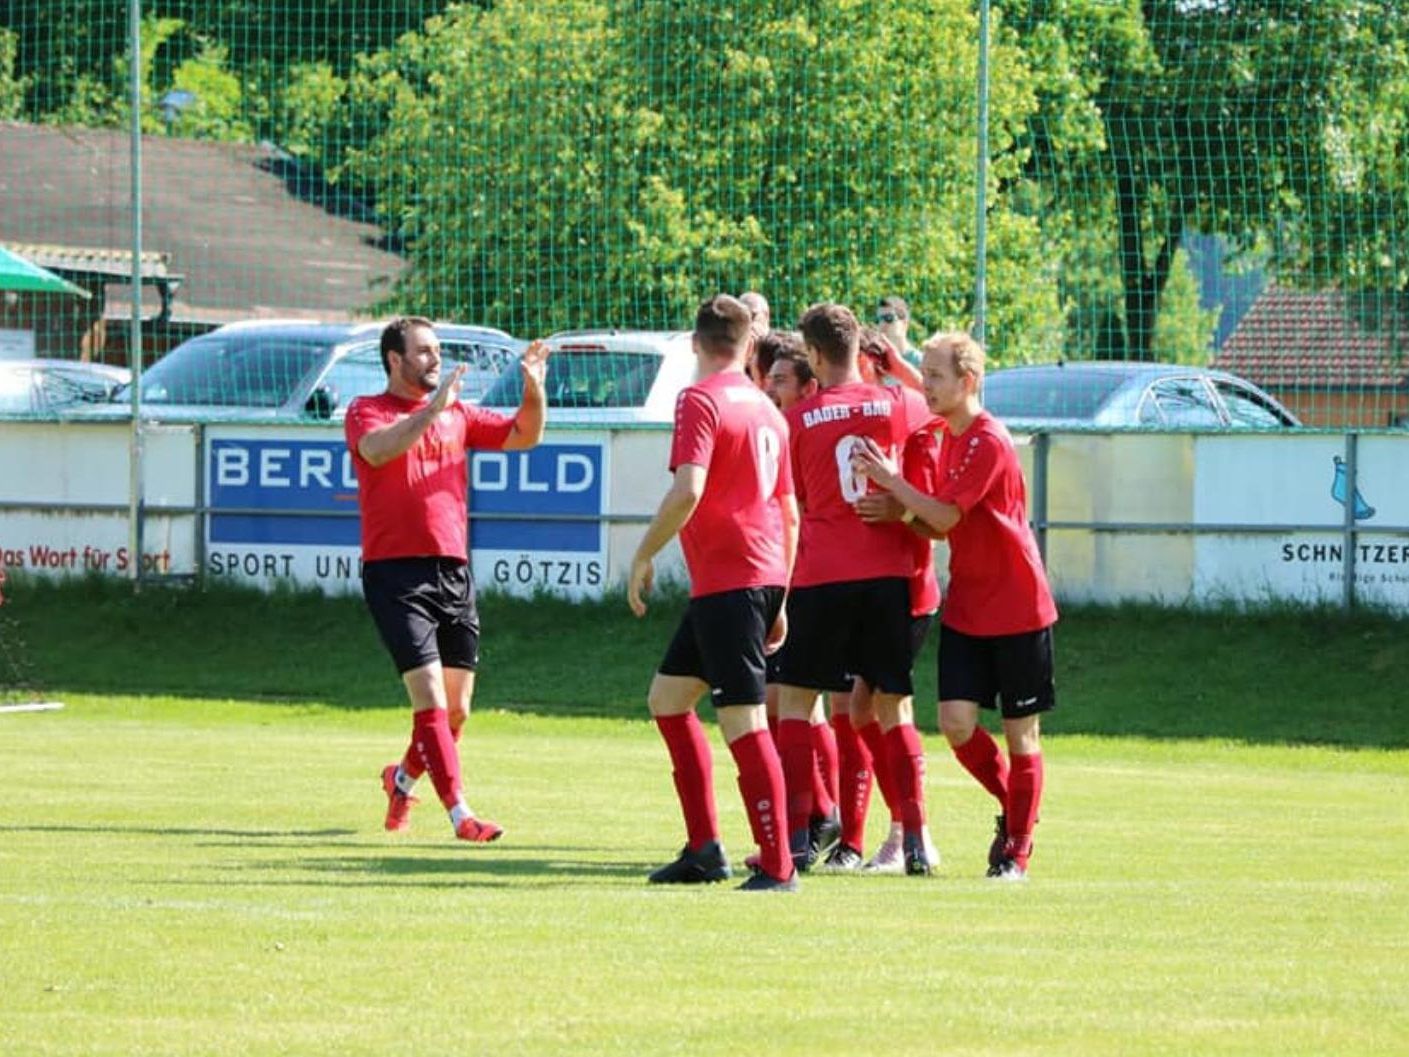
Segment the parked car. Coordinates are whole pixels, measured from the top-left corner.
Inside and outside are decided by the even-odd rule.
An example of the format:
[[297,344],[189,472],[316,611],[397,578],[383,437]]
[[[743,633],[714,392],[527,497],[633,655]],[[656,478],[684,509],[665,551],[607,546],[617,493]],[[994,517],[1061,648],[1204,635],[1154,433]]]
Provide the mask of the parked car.
[[[697,367],[689,332],[590,330],[557,333],[548,339],[552,350],[547,367],[545,383],[550,423],[584,425],[667,424],[673,421],[676,398],[680,391],[695,380]],[[522,379],[517,367],[505,370],[479,401],[483,406],[501,409],[517,407],[522,396]]]
[[1015,430],[1141,427],[1161,429],[1271,429],[1296,427],[1301,424],[1294,414],[1259,387],[1226,372],[1182,365],[1091,361],[996,369],[984,378],[983,405]]
[[20,360],[0,360],[0,413],[32,415],[53,413],[76,405],[90,405],[107,401],[113,393],[130,380],[130,372],[123,368],[101,364],[59,359],[24,359]]
[[[330,324],[293,321],[247,321],[227,325],[182,343],[142,373],[141,403],[154,417],[178,420],[289,419],[342,420],[353,397],[384,391],[387,382],[378,347],[382,323]],[[525,343],[493,328],[436,323],[446,367],[464,362],[468,367],[462,383],[461,400],[474,402],[522,351]],[[114,396],[117,404],[131,399],[125,388]]]

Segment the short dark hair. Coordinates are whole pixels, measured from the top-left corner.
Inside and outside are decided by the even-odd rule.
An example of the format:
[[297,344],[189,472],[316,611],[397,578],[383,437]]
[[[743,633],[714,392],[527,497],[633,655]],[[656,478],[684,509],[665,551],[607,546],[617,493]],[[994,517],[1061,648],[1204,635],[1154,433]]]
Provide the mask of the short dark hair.
[[796,333],[790,331],[770,330],[756,342],[754,358],[760,375],[766,376],[776,359],[788,354],[804,355],[802,340]]
[[694,331],[694,336],[705,351],[713,355],[734,355],[745,348],[750,337],[751,316],[748,308],[735,297],[725,294],[718,294],[702,303],[697,312]]
[[385,372],[390,375],[389,353],[393,352],[404,355],[406,348],[405,336],[407,331],[414,327],[422,326],[433,329],[433,321],[421,316],[402,316],[392,320],[383,329],[380,336],[380,353]]
[[806,344],[816,350],[823,360],[835,366],[844,366],[854,361],[858,351],[860,326],[854,314],[846,306],[834,303],[825,302],[814,305],[807,309],[799,322],[799,329]]
[[889,311],[895,313],[899,318],[907,320],[911,317],[907,301],[902,297],[895,295],[881,297],[877,305],[877,312]]
[[801,347],[796,348],[790,348],[779,353],[776,357],[774,364],[782,362],[790,364],[800,387],[804,386],[813,381],[816,377],[810,362]]

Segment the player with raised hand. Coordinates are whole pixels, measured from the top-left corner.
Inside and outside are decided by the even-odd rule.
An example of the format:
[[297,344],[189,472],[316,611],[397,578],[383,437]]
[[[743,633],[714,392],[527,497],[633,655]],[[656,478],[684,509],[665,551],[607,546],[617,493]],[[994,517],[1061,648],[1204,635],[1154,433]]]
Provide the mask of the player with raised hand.
[[541,440],[545,415],[543,384],[550,347],[534,341],[522,354],[523,396],[516,414],[507,416],[463,404],[458,400],[464,368],[460,365],[442,377],[440,345],[430,320],[414,316],[395,319],[382,330],[379,347],[389,382],[384,393],[351,402],[344,428],[358,482],[365,598],[376,627],[401,676],[413,709],[412,737],[401,762],[383,768],[382,785],[389,802],[384,824],[387,830],[406,829],[416,778],[428,772],[458,839],[474,842],[494,841],[504,832],[496,823],[476,817],[464,799],[457,741],[469,713],[477,665],[480,627],[468,549],[468,461],[470,449],[523,450]]
[[732,873],[718,830],[709,742],[694,708],[707,692],[738,770],[738,782],[758,851],[759,870],[740,887],[749,890],[793,891],[798,887],[783,828],[784,785],[780,762],[764,716],[765,657],[781,644],[788,628],[782,604],[796,551],[797,515],[787,451],[787,427],[781,414],[744,372],[752,340],[749,309],[733,297],[721,294],[700,305],[692,338],[701,380],[682,391],[677,403],[670,463],[673,480],[633,558],[628,581],[628,604],[639,617],[646,612],[645,596],[653,584],[653,558],[678,532],[690,581],[689,606],[652,680],[647,703],[671,757],[677,794],[685,821],[688,840],[676,859],[650,874],[651,883],[693,884],[726,880]]
[[[966,333],[938,333],[925,342],[922,369],[929,406],[945,423],[936,487],[930,492],[905,480],[891,454],[874,444],[863,445],[852,458],[855,469],[895,497],[914,521],[947,538],[950,550],[948,597],[942,614],[938,666],[940,725],[959,762],[1000,804],[997,833],[989,849],[988,876],[1002,880],[1026,879],[1044,779],[1039,733],[1039,716],[1054,707],[1052,628],[1058,615],[1027,516],[1025,487],[1016,450],[1005,426],[982,408],[979,397],[985,362],[983,348]],[[1008,755],[1007,761],[978,720],[979,708],[1000,708]]]
[[804,313],[799,325],[808,355],[822,387],[816,395],[789,408],[790,450],[802,519],[798,561],[789,595],[790,636],[779,657],[779,748],[788,785],[789,841],[795,865],[806,870],[829,842],[809,832],[815,762],[810,730],[819,691],[848,692],[854,675],[871,685],[902,807],[907,870],[926,875],[932,865],[924,849],[923,750],[913,719],[909,624],[908,580],[914,567],[904,525],[863,522],[854,506],[867,491],[867,482],[852,471],[852,450],[868,437],[884,451],[898,453],[908,437],[930,419],[924,400],[916,392],[863,382],[858,365],[860,327],[845,306],[819,303]]

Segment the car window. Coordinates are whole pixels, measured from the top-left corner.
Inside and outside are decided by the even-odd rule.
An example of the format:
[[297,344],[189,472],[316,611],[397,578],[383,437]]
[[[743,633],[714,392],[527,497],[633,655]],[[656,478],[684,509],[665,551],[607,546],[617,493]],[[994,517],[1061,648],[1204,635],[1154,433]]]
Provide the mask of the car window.
[[224,334],[218,332],[182,343],[142,374],[142,398],[147,403],[258,407],[279,407],[289,401],[302,381],[330,353],[329,341],[295,338],[284,335],[251,332]]
[[[549,406],[567,408],[634,408],[643,406],[661,366],[662,357],[659,353],[600,349],[559,349],[551,354],[547,363],[545,386]],[[504,370],[480,402],[491,407],[517,407],[522,395],[522,381],[518,370]]]
[[484,343],[442,339],[442,357],[446,364],[464,364],[467,369],[462,381],[461,399],[469,400],[478,399],[493,385],[505,367],[515,358],[515,354],[508,348]]
[[333,364],[319,382],[319,386],[331,389],[337,408],[346,408],[355,397],[378,394],[387,388],[387,375],[383,366],[378,346],[365,346],[350,350]]
[[1076,368],[998,371],[987,376],[984,382],[982,401],[985,408],[1001,419],[1016,418],[1094,419],[1101,406],[1125,381],[1125,375],[1111,371],[1095,371]]
[[1281,428],[1291,424],[1268,403],[1250,390],[1226,380],[1215,380],[1214,385],[1226,409],[1230,425],[1236,428]]
[[1151,394],[1158,407],[1162,425],[1178,428],[1214,428],[1223,426],[1224,422],[1213,400],[1211,392],[1200,378],[1171,378],[1161,380],[1151,385]]

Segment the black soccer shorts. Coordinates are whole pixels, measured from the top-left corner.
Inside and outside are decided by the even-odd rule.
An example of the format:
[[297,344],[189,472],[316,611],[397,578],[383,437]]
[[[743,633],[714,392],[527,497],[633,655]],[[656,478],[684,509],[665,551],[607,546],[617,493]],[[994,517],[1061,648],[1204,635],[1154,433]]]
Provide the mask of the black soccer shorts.
[[782,684],[821,691],[847,692],[854,676],[862,678],[876,692],[903,695],[914,693],[911,675],[912,633],[907,579],[895,577],[825,584],[794,589],[788,597],[788,638],[778,655],[777,681]]
[[972,636],[943,625],[941,621],[938,657],[938,685],[940,701],[957,700],[972,701],[987,709],[999,708],[1004,719],[1017,719],[1051,710],[1055,707],[1052,628],[1004,636]]
[[438,557],[419,557],[376,560],[364,563],[362,577],[364,598],[378,631],[400,674],[439,661],[444,667],[477,669],[480,628],[473,577],[467,562]]
[[764,649],[766,638],[782,606],[783,587],[762,587],[723,592],[692,598],[657,670],[664,675],[698,678],[709,685],[712,704],[718,707],[762,704],[765,694],[766,668]]

